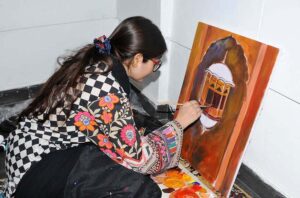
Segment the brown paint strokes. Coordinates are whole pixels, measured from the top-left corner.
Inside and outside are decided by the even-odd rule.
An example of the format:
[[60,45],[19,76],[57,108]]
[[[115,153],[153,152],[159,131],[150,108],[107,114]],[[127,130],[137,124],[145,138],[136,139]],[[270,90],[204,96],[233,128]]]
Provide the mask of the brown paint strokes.
[[183,102],[194,99],[198,100],[203,105],[211,105],[203,111],[201,119],[187,129],[184,135],[182,153],[182,157],[191,163],[194,168],[198,170],[204,180],[209,183],[214,190],[226,198],[234,181],[252,126],[268,82],[273,67],[278,53],[278,49],[254,40],[217,28],[203,23],[199,23],[195,37],[185,77],[178,102]]

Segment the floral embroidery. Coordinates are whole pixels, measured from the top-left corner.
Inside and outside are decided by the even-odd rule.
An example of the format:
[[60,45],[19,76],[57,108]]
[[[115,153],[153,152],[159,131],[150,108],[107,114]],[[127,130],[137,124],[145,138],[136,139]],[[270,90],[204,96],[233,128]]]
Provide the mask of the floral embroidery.
[[102,149],[102,151],[112,159],[116,159],[117,157],[116,153],[115,153],[108,149]]
[[[113,160],[120,164],[138,171],[142,171],[144,173],[151,174],[156,173],[164,169],[172,167],[177,165],[178,161],[177,159],[179,155],[177,152],[179,147],[181,146],[181,134],[176,131],[171,123],[167,124],[147,135],[141,137],[145,129],[138,131],[135,126],[130,105],[128,98],[120,93],[113,94],[109,94],[100,98],[89,105],[89,112],[96,117],[98,132],[89,137],[100,147],[100,150]],[[150,166],[149,163],[155,161],[155,164]],[[147,169],[143,168],[147,165]]]
[[119,102],[119,98],[113,94],[107,94],[109,95],[100,98],[99,105],[101,107],[107,107],[111,110],[114,109],[114,104],[118,103]]
[[94,131],[95,129],[94,125],[95,126],[97,125],[95,121],[93,120],[95,120],[94,115],[93,117],[90,113],[86,112],[80,112],[75,116],[74,120],[75,119],[74,125],[80,128],[78,129],[81,131],[87,130],[86,129],[90,131]]
[[122,139],[127,145],[132,146],[136,141],[136,132],[134,126],[130,124],[129,124],[125,126],[124,126],[121,131],[121,137]]
[[99,141],[98,144],[100,147],[104,147],[104,146],[109,149],[113,148],[112,147],[112,143],[110,142],[108,137],[102,134],[98,134],[97,137]]
[[103,120],[105,124],[107,124],[111,122],[112,122],[112,114],[107,112],[108,111],[104,111],[102,115],[100,116],[102,120]]
[[127,157],[126,156],[124,149],[118,149],[117,147],[116,152],[117,152],[120,157],[121,155],[121,158]]

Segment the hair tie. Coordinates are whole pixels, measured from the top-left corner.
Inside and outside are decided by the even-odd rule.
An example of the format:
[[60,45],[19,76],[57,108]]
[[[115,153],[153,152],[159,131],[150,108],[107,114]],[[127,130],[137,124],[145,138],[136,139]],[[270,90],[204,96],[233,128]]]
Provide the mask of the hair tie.
[[111,47],[110,40],[108,37],[107,39],[105,35],[104,35],[99,37],[95,39],[94,40],[94,44],[95,46],[98,50],[100,54],[107,54],[109,55],[111,51]]

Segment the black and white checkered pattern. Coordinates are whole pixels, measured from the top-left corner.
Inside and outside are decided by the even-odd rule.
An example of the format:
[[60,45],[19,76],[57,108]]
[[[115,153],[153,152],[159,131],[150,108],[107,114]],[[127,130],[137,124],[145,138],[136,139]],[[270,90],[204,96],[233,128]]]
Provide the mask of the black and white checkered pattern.
[[121,89],[119,84],[112,75],[111,73],[106,74],[108,75],[104,75],[90,74],[87,78],[87,76],[83,78],[86,78],[85,83],[81,85],[82,89],[81,96],[75,101],[73,105],[77,106],[77,108],[83,107],[87,107],[87,104],[98,99],[98,98],[106,95],[109,93],[115,93],[120,92],[120,88]]
[[[75,127],[73,118],[68,119],[62,108],[56,108],[56,114],[51,114],[46,122],[41,123],[39,118],[35,119],[26,119],[22,122],[20,124],[19,128],[11,133],[7,140],[6,169],[8,176],[8,180],[6,187],[5,194],[7,198],[12,197],[20,180],[33,163],[41,160],[41,154],[47,154],[52,151],[76,146],[80,143],[89,142],[88,138]],[[71,114],[74,113],[83,108],[87,108],[90,103],[109,93],[124,92],[123,90],[110,72],[105,75],[97,74],[86,74],[79,84],[80,94],[71,107]],[[43,114],[39,117],[42,118]]]

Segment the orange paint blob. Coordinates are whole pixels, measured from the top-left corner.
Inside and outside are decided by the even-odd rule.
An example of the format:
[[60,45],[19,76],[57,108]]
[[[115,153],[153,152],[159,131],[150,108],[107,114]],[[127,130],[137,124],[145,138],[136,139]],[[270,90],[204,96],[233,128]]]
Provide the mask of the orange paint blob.
[[199,198],[199,196],[194,192],[190,189],[186,188],[182,189],[177,190],[171,194],[170,198]]
[[167,177],[178,177],[178,175],[181,175],[181,170],[177,169],[171,169],[165,172],[165,173]]
[[181,188],[185,186],[185,182],[181,180],[174,178],[176,179],[172,178],[165,178],[163,184],[168,187],[171,188],[176,188],[174,189],[179,188]]
[[182,179],[186,182],[194,182],[194,179],[190,176],[189,175],[184,173],[182,176]]

